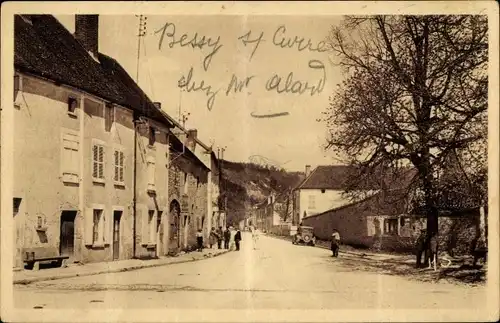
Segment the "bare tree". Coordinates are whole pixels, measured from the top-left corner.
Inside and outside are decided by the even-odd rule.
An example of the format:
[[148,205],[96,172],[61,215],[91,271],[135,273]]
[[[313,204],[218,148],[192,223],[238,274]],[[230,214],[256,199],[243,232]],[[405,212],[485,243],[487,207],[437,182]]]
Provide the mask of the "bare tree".
[[[487,108],[487,72],[488,52],[486,16],[427,15],[423,16],[383,16],[347,17],[340,26],[332,28],[327,40],[333,55],[333,62],[339,65],[347,76],[332,97],[324,118],[329,130],[327,149],[332,149],[347,163],[358,166],[359,172],[355,177],[362,178],[376,170],[412,168],[416,175],[413,182],[422,194],[424,209],[427,216],[427,229],[430,234],[437,234],[438,228],[439,171],[446,165],[447,156],[453,153],[464,159],[476,157],[480,154],[487,155],[479,142],[486,140]],[[478,150],[468,155],[474,149]]]

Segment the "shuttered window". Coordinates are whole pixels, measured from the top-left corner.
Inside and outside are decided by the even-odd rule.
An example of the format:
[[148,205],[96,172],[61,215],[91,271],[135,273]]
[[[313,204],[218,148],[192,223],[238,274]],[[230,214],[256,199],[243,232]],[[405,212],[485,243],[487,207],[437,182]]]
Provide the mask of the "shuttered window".
[[120,183],[124,183],[124,152],[119,150],[115,150],[114,153],[114,181]]
[[92,175],[94,179],[98,179],[103,180],[104,178],[104,163],[105,153],[104,146],[100,144],[93,144],[93,149],[92,156],[93,154],[92,169]]
[[69,133],[63,133],[62,138],[62,152],[61,161],[62,179],[64,182],[79,183],[79,142],[78,135]]

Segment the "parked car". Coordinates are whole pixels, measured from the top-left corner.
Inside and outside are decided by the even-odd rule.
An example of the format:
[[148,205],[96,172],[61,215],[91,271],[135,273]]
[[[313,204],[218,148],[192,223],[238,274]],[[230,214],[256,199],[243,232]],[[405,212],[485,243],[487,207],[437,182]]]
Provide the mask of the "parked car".
[[302,226],[298,227],[297,232],[294,237],[292,241],[293,244],[302,244],[314,246],[316,241],[316,239],[314,235],[314,228],[312,227],[305,226]]

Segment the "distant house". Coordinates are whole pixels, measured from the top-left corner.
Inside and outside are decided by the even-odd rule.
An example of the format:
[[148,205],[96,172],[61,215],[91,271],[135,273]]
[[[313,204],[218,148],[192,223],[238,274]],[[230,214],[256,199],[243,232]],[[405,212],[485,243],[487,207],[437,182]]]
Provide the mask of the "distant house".
[[[305,218],[353,202],[342,196],[349,184],[348,181],[351,168],[345,165],[325,165],[316,167],[311,173],[311,166],[306,165],[305,172],[306,178],[293,190],[293,214],[294,224],[299,224]],[[360,188],[368,193],[375,192],[378,187],[375,185],[366,185]]]

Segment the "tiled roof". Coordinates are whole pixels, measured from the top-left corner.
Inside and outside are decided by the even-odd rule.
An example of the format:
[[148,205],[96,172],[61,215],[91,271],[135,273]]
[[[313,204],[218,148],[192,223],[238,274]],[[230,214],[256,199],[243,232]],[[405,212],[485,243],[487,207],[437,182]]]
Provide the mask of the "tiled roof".
[[328,165],[326,166],[319,166],[314,169],[311,173],[302,183],[298,188],[301,189],[328,189],[343,190],[347,188],[347,183],[349,179],[349,175],[353,168],[345,165]]
[[153,103],[120,65],[117,61],[103,54],[99,53],[97,58],[100,62],[95,61],[67,29],[54,17],[50,15],[15,15],[14,65],[17,70],[51,80],[57,83],[64,84],[84,91],[106,100],[134,110],[145,116],[167,125],[172,124],[160,112]]
[[358,170],[354,166],[342,165],[323,165],[315,168],[311,173],[296,189],[321,189],[344,190],[352,189],[359,190],[376,190],[381,189],[383,185],[390,188],[401,187],[407,186],[412,180],[415,172],[410,169],[405,171],[398,170],[398,173],[393,173],[389,170],[375,174],[361,176]]

